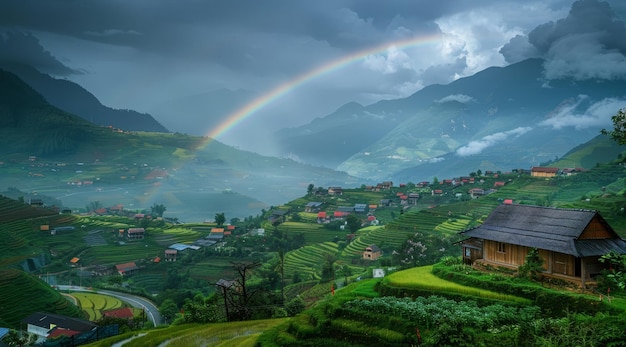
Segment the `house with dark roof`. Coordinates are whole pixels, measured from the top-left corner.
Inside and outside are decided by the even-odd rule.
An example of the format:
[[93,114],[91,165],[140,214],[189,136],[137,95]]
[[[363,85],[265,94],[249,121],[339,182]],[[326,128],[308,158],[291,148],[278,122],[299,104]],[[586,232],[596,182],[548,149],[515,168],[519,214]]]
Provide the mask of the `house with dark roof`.
[[320,211],[321,208],[323,204],[323,202],[308,202],[305,206],[305,212],[306,212],[312,213]]
[[97,328],[97,325],[88,321],[76,318],[60,315],[40,312],[36,312],[27,317],[22,320],[22,323],[26,324],[28,332],[44,338],[55,337],[61,335],[71,336],[80,333],[90,331]]
[[515,269],[524,264],[526,256],[531,249],[537,248],[540,256],[544,261],[543,276],[558,278],[579,284],[583,287],[593,281],[593,277],[604,269],[604,264],[599,261],[600,257],[610,252],[626,255],[626,244],[599,213],[591,210],[567,209],[506,203],[499,205],[487,218],[481,226],[460,233],[468,238],[462,241],[464,263],[471,264],[479,262],[495,266],[501,266]]

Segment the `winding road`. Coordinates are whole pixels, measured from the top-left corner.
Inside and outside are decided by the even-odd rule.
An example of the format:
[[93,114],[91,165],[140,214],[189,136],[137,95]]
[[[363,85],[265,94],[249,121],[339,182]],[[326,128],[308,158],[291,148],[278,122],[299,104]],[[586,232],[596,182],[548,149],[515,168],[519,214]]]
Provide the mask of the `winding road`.
[[92,292],[115,297],[118,298],[134,307],[143,309],[151,322],[156,326],[162,324],[162,318],[157,307],[149,300],[145,298],[130,294],[106,290],[96,290],[80,286],[66,285],[57,285],[56,288],[61,291],[77,291]]

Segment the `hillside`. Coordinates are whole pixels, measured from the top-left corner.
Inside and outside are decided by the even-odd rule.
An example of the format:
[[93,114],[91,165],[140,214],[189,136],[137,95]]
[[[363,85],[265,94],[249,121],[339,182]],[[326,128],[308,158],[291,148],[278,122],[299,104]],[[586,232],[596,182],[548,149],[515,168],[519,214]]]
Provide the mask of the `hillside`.
[[92,94],[76,83],[63,79],[56,79],[29,66],[12,64],[6,64],[0,67],[14,73],[40,94],[52,105],[64,111],[78,116],[92,123],[103,126],[110,126],[128,131],[167,132],[169,131],[150,115],[130,110],[113,109],[104,105]]
[[[0,269],[0,286],[2,295],[0,295],[0,307],[2,307],[2,312],[0,312],[0,324],[4,327],[8,327],[14,329],[19,329],[22,327],[21,320],[30,314],[36,312],[49,312],[73,317],[84,318],[83,314],[76,306],[71,303],[57,291],[39,279],[20,270],[8,269]],[[29,313],[24,316],[24,312]]]
[[519,168],[527,169],[562,156],[572,148],[586,142],[599,134],[600,126],[577,126],[577,118],[585,116],[595,119],[598,115],[591,115],[594,105],[610,100],[623,100],[622,92],[626,87],[626,80],[546,80],[543,76],[543,60],[530,59],[504,67],[493,67],[445,85],[431,85],[403,99],[387,100],[364,106],[353,103],[346,104],[333,113],[296,128],[277,131],[277,138],[284,151],[307,162],[326,165],[359,177],[375,180],[415,181],[430,180],[434,177],[461,175],[477,167],[497,171]]
[[1,119],[0,137],[0,176],[4,185],[1,189],[16,188],[29,194],[36,192],[62,201],[64,208],[81,209],[93,201],[98,201],[106,207],[121,204],[139,210],[148,209],[153,203],[166,204],[169,216],[185,221],[201,221],[212,218],[217,213],[227,213],[229,218],[244,218],[270,206],[300,196],[310,182],[327,185],[348,185],[355,181],[345,173],[238,150],[207,138],[173,134],[141,132],[125,132],[115,128],[97,126],[48,104],[43,97],[11,73],[1,72],[0,113],[4,115]]

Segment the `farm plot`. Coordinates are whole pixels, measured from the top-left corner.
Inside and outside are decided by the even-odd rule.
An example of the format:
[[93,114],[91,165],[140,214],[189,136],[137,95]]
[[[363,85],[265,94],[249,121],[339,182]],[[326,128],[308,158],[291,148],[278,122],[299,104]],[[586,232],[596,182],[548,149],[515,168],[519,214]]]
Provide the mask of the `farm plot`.
[[342,236],[345,234],[335,231],[326,229],[320,224],[314,224],[295,222],[285,222],[278,226],[279,230],[286,233],[302,233],[304,237],[306,244],[312,244],[324,242],[331,241],[337,236]]
[[286,278],[292,278],[297,271],[303,280],[320,280],[321,265],[325,263],[327,255],[335,256],[338,251],[336,242],[324,242],[322,243],[306,246],[300,248],[289,252],[285,255],[285,266],[284,273]]
[[94,293],[76,292],[68,294],[76,300],[80,309],[84,311],[90,321],[97,321],[101,319],[103,315],[103,311],[123,307],[124,304],[120,299],[113,297]]

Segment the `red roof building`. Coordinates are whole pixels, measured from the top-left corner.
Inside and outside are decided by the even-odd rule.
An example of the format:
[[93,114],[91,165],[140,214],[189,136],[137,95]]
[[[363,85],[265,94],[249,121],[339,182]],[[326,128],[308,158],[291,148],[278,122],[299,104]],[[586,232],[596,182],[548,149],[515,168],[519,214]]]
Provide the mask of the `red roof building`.
[[104,317],[117,318],[126,319],[130,319],[134,318],[134,316],[133,312],[130,308],[126,307],[122,308],[114,309],[104,311],[102,312]]

